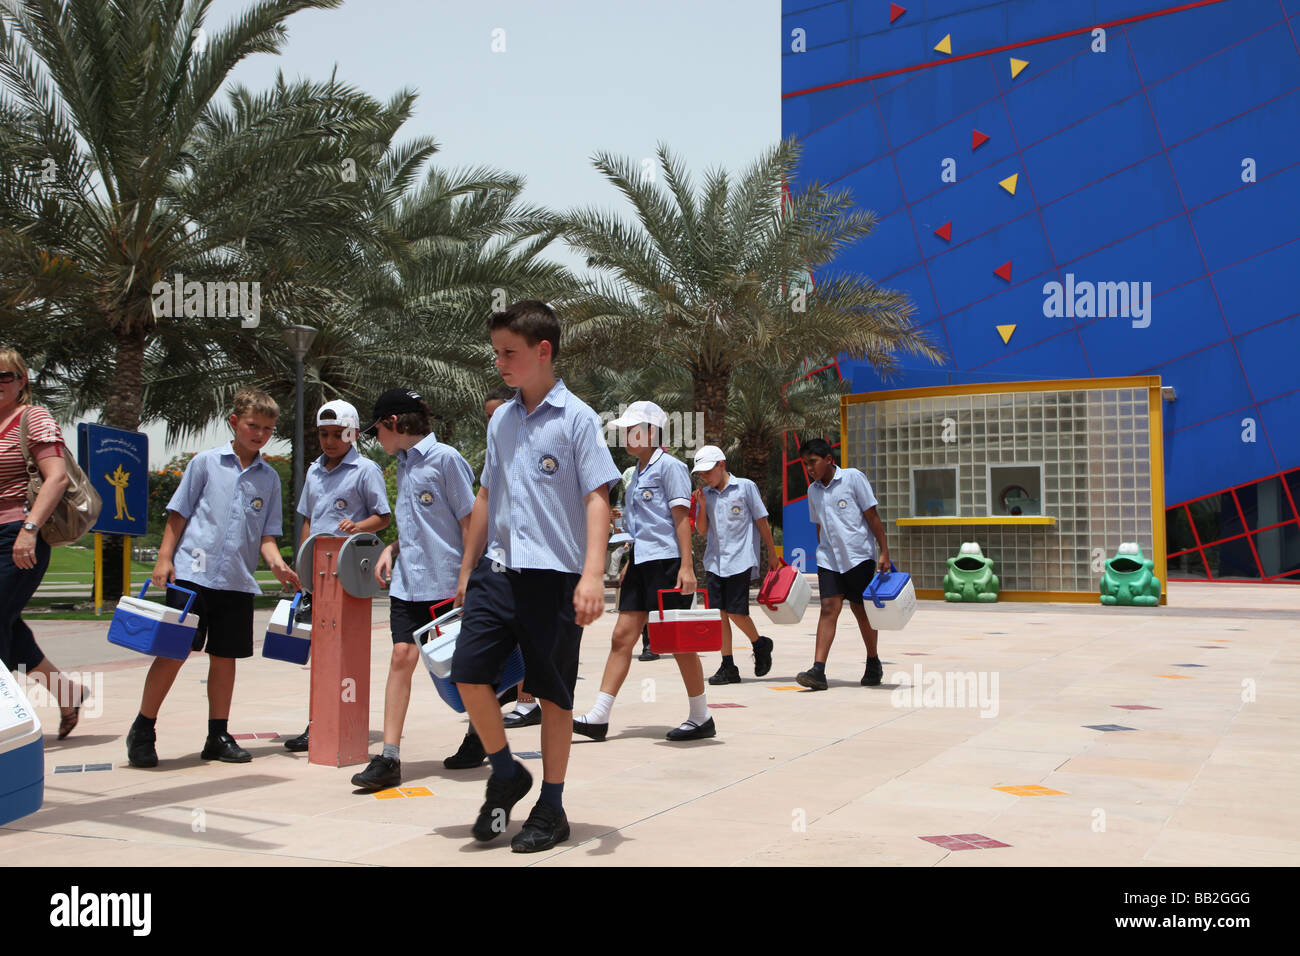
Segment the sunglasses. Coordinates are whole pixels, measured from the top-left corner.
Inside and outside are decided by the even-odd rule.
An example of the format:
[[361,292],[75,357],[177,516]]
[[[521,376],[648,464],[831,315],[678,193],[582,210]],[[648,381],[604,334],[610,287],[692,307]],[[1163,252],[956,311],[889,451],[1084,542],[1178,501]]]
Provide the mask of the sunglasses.
[[0,384],[9,384],[21,378],[20,374],[10,371],[4,370],[0,372]]

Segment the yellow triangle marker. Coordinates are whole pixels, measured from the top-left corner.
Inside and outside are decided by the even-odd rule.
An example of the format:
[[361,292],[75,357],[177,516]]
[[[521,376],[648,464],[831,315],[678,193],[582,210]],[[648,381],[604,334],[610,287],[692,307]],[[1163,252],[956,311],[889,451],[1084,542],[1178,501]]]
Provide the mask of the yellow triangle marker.
[[1015,58],[1010,58],[1011,79],[1017,78],[1020,73],[1028,66],[1028,61],[1022,60]]
[[952,50],[951,43],[951,35],[947,34],[934,48],[935,51],[946,54],[951,54]]
[[1007,325],[998,325],[996,328],[1005,344],[1009,343],[1009,340],[1016,328],[1016,324],[1011,324]]
[[1015,195],[1018,179],[1018,174],[1013,174],[1003,180],[999,181],[999,185],[1007,191],[1010,195]]

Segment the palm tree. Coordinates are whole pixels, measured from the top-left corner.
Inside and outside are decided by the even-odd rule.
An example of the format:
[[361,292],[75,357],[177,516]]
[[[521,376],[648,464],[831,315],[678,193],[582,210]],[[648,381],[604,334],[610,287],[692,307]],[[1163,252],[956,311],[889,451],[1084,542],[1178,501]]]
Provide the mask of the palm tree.
[[[898,350],[938,361],[941,355],[914,323],[914,309],[904,294],[880,288],[863,276],[833,273],[829,268],[841,250],[872,232],[877,216],[858,208],[848,190],[832,192],[816,183],[783,196],[783,188],[796,178],[799,146],[788,140],[765,152],[735,181],[723,170],[708,171],[698,193],[682,164],[661,144],[657,152],[665,190],[634,161],[600,152],[592,162],[632,205],[636,220],[629,223],[615,213],[593,208],[566,214],[565,237],[598,273],[589,295],[567,311],[573,340],[586,356],[619,369],[645,363],[651,353],[676,364],[689,375],[695,407],[704,411],[706,436],[720,444],[727,438],[727,404],[732,376],[751,362],[789,369],[805,356],[846,354],[868,360],[884,375],[896,369]],[[798,276],[815,274],[815,289],[796,288]]]

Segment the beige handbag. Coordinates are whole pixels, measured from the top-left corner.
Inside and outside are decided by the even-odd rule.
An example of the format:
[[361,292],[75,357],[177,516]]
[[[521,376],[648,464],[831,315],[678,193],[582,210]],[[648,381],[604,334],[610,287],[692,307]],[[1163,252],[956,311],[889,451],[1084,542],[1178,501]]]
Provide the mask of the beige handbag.
[[[74,543],[91,530],[102,508],[102,501],[88,478],[68,451],[65,444],[63,457],[68,483],[63,495],[39,532],[49,545],[56,546]],[[40,490],[44,479],[31,453],[28,442],[28,407],[21,411],[18,440],[23,453],[28,476],[27,503],[30,510]]]

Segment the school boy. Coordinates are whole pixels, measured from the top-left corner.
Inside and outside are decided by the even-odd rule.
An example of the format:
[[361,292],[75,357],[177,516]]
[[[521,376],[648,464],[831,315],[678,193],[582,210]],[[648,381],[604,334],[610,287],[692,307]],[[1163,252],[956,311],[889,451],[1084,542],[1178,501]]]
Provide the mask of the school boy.
[[[315,418],[322,454],[308,469],[296,511],[304,517],[299,548],[315,533],[342,536],[383,530],[392,522],[383,473],[376,463],[360,455],[355,446],[360,425],[358,412],[349,402],[334,399],[321,406]],[[293,752],[307,751],[309,747],[309,727],[301,735],[286,741],[284,747]]]
[[543,780],[539,800],[510,846],[516,852],[543,851],[570,837],[562,799],[572,733],[572,707],[582,629],[603,613],[603,570],[608,532],[610,491],[620,475],[601,437],[601,422],[594,412],[556,379],[553,364],[559,353],[561,328],[552,310],[542,302],[527,299],[491,316],[488,323],[497,368],[505,382],[520,391],[497,412],[489,423],[486,458],[462,563],[459,589],[465,608],[451,672],[493,769],[473,832],[484,843],[504,832],[512,808],[532,787],[529,771],[511,756],[493,686],[514,646],[520,646],[525,660],[525,689],[540,700]]
[[740,629],[752,644],[755,677],[764,677],[771,670],[773,642],[769,637],[760,637],[749,612],[749,588],[758,571],[760,537],[767,550],[769,567],[777,568],[778,560],[765,506],[754,482],[731,474],[727,469],[725,455],[718,446],[706,445],[695,451],[693,472],[705,483],[703,489],[696,493],[703,505],[697,509],[697,532],[707,537],[704,562],[710,606],[722,609],[722,665],[709,680],[710,685],[741,683],[741,677],[732,655],[732,623]]
[[[633,650],[652,610],[658,612],[661,591],[676,588],[682,592],[662,595],[664,610],[688,607],[697,582],[694,575],[689,514],[691,493],[690,476],[684,463],[666,454],[659,444],[668,416],[655,404],[647,401],[634,402],[612,425],[625,430],[624,445],[639,462],[626,494],[625,524],[633,539],[631,557],[620,590],[618,618],[613,629],[612,645],[594,708],[573,722],[573,732],[598,741],[606,738],[614,700],[629,671]],[[708,712],[702,664],[697,653],[674,654],[687,692],[690,710],[687,719],[667,733],[667,739],[684,741],[716,737],[716,724]]]
[[[299,589],[298,575],[282,560],[275,539],[282,533],[280,480],[277,473],[260,455],[259,450],[271,439],[280,410],[270,395],[252,387],[237,390],[228,421],[235,434],[225,446],[200,452],[188,464],[179,485],[167,505],[167,521],[150,583],[158,591],[171,582],[197,593],[192,610],[199,618],[191,649],[209,653],[207,689],[209,708],[208,734],[200,758],[235,763],[248,763],[252,755],[236,743],[227,730],[237,661],[253,654],[253,597],[262,592],[254,577],[260,555],[286,591]],[[156,767],[159,761],[155,747],[157,715],[184,662],[156,656],[145,678],[140,710],[127,736],[128,763],[135,767]],[[187,597],[182,592],[167,590],[167,605],[183,608]]]
[[829,443],[823,438],[805,441],[799,451],[811,480],[808,490],[809,513],[818,535],[817,559],[820,606],[814,664],[810,670],[797,674],[797,683],[814,690],[826,690],[825,665],[843,602],[847,598],[867,649],[866,669],[860,683],[871,687],[881,683],[883,669],[877,654],[877,631],[870,627],[862,597],[877,567],[875,544],[879,546],[879,567],[890,567],[888,545],[872,488],[861,470],[836,466]]
[[455,448],[438,441],[430,426],[428,406],[417,392],[402,387],[385,391],[375,403],[371,422],[363,432],[376,435],[386,453],[397,456],[397,540],[385,548],[376,563],[375,574],[382,584],[389,578],[391,635],[393,648],[385,694],[383,750],[372,758],[366,769],[350,778],[353,786],[369,792],[393,787],[401,782],[400,741],[410,698],[412,676],[420,657],[413,633],[432,620],[431,606],[455,597],[464,538],[474,500],[471,468]]

